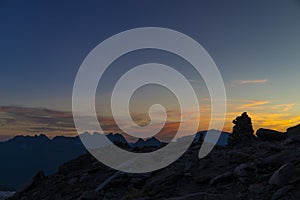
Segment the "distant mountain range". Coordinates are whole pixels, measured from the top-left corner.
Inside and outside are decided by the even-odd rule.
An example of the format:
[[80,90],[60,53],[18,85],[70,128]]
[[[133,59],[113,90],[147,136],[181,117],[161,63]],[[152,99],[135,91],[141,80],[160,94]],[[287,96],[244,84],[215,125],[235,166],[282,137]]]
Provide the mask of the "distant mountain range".
[[[59,166],[68,161],[86,152],[86,150],[79,137],[75,137],[55,136],[52,140],[42,134],[38,136],[17,136],[5,142],[0,142],[0,158],[2,163],[0,166],[0,185],[8,186],[8,188],[18,188],[27,180],[38,171],[42,170],[47,174],[51,174],[57,171]],[[110,141],[116,144],[120,144],[127,145],[134,148],[154,147],[158,147],[166,144],[154,137],[146,139],[139,139],[135,142],[127,142],[123,135],[110,133],[106,135]],[[86,132],[81,135],[81,137],[85,137],[91,140],[92,142],[95,137],[104,137],[104,135],[98,133],[90,134]],[[218,142],[218,145],[226,145],[228,133],[222,132],[221,136]],[[195,143],[205,136],[206,132],[207,131],[203,131],[196,134],[195,139]],[[95,142],[95,148],[99,146]]]
[[48,174],[53,173],[57,171],[57,167],[65,162],[82,154],[86,151],[79,138],[77,137],[71,137],[57,136],[51,140],[43,134],[38,136],[17,136],[5,142],[0,142],[0,157],[1,161],[0,170],[0,184],[11,187],[18,188],[29,178],[39,170],[44,170]]

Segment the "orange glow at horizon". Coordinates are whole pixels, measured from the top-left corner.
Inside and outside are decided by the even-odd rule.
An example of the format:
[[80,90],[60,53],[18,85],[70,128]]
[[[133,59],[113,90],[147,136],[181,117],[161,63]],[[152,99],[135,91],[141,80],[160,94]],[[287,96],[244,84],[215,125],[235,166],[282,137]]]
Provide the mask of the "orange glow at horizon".
[[[51,137],[58,135],[64,135],[68,136],[77,135],[74,125],[71,112],[49,110],[45,109],[33,108],[9,107],[0,107],[0,135],[34,135],[43,133]],[[295,103],[286,104],[270,102],[263,100],[240,100],[238,103],[237,100],[228,100],[227,105],[227,111],[223,131],[231,132],[233,126],[232,121],[243,112],[248,112],[248,114],[252,119],[253,126],[255,131],[259,128],[264,128],[273,129],[284,132],[288,128],[300,124],[300,115],[296,115],[299,111],[299,105]],[[173,110],[174,111],[169,111],[173,117],[170,117],[166,123],[164,130],[160,133],[160,137],[166,139],[170,136],[174,136],[174,131],[176,131],[180,123],[177,115],[180,115],[180,112]],[[200,106],[200,119],[194,119],[200,121],[199,126],[199,130],[207,130],[210,122],[210,105],[208,101],[204,105]],[[113,123],[111,117],[103,117],[102,125],[106,128],[107,132],[117,132],[119,131]],[[217,122],[222,119],[214,119],[213,123]],[[196,111],[191,109],[191,113]]]

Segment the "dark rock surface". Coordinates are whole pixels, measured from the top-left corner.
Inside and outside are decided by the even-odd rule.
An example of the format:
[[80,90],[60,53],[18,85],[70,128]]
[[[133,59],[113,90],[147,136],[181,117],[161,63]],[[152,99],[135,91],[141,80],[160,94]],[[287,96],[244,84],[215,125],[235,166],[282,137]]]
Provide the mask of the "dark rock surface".
[[299,134],[300,128],[300,124],[298,125],[297,125],[293,127],[288,128],[287,131],[287,132],[291,133],[292,132],[298,132]]
[[287,129],[286,136],[287,134],[285,142],[287,144],[296,143],[300,143],[300,125],[298,125]]
[[295,168],[292,164],[288,163],[280,167],[272,176],[268,182],[271,185],[283,186],[290,182],[294,177],[296,172],[295,169]]
[[257,130],[256,135],[259,139],[263,140],[274,141],[272,140],[281,141],[285,139],[286,139],[286,133],[281,132],[274,130],[260,128],[260,129]]

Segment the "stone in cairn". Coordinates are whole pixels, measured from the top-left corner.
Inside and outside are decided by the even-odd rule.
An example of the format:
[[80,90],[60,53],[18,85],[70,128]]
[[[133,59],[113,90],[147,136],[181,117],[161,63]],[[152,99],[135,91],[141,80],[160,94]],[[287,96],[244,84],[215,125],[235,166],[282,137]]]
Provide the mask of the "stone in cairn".
[[245,111],[241,116],[239,116],[232,122],[234,125],[233,130],[228,139],[228,144],[230,145],[234,145],[238,144],[252,142],[255,137],[253,133],[254,133],[254,131],[252,125],[251,119]]

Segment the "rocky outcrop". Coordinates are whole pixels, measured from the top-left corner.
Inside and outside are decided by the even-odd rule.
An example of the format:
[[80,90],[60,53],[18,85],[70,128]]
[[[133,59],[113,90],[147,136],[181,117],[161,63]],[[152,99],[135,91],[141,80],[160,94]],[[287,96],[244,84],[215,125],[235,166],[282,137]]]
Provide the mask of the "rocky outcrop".
[[[187,199],[194,200],[222,199],[229,200],[235,199],[242,200],[276,200],[283,199],[296,200],[300,199],[300,143],[291,143],[287,144],[277,141],[254,139],[251,120],[245,112],[244,114],[233,121],[235,125],[233,133],[234,139],[228,146],[215,146],[208,156],[202,159],[198,158],[198,152],[202,144],[202,140],[193,143],[184,155],[167,167],[157,171],[140,174],[132,174],[116,171],[100,163],[87,153],[61,166],[58,173],[45,177],[38,174],[31,185],[24,190],[19,191],[11,200],[48,200],[77,199],[81,200],[104,199],[137,199],[141,200],[160,199],[167,199],[180,200]],[[152,146],[147,149],[139,150],[147,152],[155,150]]]
[[287,129],[286,135],[287,135],[286,137],[285,144],[300,143],[300,124],[298,125]]
[[257,138],[258,138],[265,141],[282,141],[286,138],[286,134],[282,132],[276,131],[277,130],[265,129],[261,128],[257,130],[256,134]]
[[243,143],[247,143],[253,141],[255,137],[253,136],[254,132],[251,119],[245,111],[241,116],[239,116],[232,122],[234,125],[233,130],[228,139],[228,144],[231,145],[235,145]]
[[298,125],[297,125],[293,127],[288,128],[287,131],[289,133],[293,133],[291,132],[295,133],[299,133],[300,135],[300,124]]

